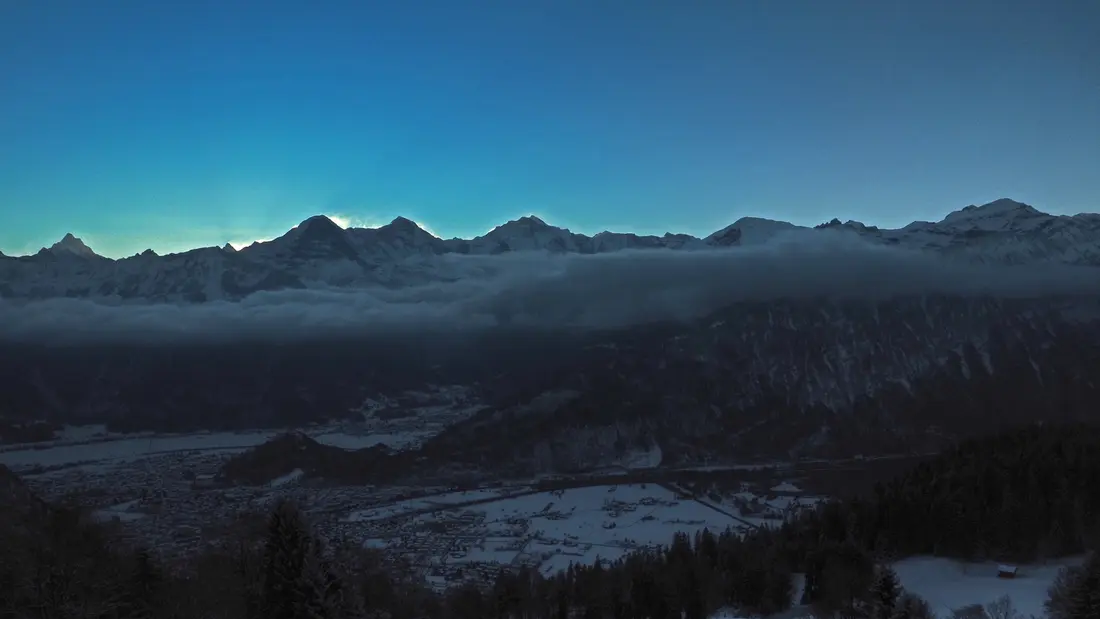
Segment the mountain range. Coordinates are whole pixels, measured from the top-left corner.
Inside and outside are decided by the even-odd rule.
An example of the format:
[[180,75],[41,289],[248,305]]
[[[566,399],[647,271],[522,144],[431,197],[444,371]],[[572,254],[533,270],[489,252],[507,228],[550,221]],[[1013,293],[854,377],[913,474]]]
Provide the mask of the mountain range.
[[[149,252],[120,261],[97,257],[73,236],[33,256],[0,260],[0,292],[17,300],[58,297],[123,298],[156,308],[161,301],[207,309],[205,301],[242,299],[252,292],[300,288],[396,288],[454,277],[451,260],[529,251],[585,255],[636,249],[639,257],[708,250],[735,252],[794,234],[799,243],[816,234],[846,234],[875,246],[893,246],[944,257],[947,263],[980,264],[1011,280],[1036,265],[1068,265],[1079,285],[1069,290],[1001,295],[985,289],[842,296],[819,294],[743,298],[682,319],[641,321],[612,328],[542,329],[506,325],[466,332],[375,331],[368,335],[330,332],[292,341],[183,340],[153,345],[138,338],[60,347],[46,342],[0,338],[0,438],[10,440],[35,423],[106,423],[116,430],[175,430],[291,427],[331,420],[361,421],[383,407],[409,414],[424,406],[454,411],[454,424],[413,452],[389,454],[371,449],[368,461],[346,462],[325,474],[413,476],[506,467],[518,474],[592,470],[647,452],[668,465],[760,459],[924,452],[1007,425],[1052,420],[1096,420],[1100,409],[1100,215],[1052,216],[1007,199],[954,212],[938,223],[915,223],[896,231],[834,221],[811,229],[760,219],[743,219],[705,238],[616,234],[582,236],[529,217],[507,223],[476,239],[443,241],[403,218],[377,229],[343,229],[324,217],[310,218],[278,239],[240,249],[208,248],[162,257]],[[615,295],[627,284],[607,282]]]
[[[102,258],[73,234],[31,256],[0,257],[0,298],[38,299],[55,297],[106,298],[160,302],[197,302],[240,299],[254,292],[301,288],[402,287],[462,277],[447,260],[447,256],[483,256],[535,251],[563,254],[597,254],[627,250],[691,251],[761,245],[803,228],[786,222],[746,217],[701,239],[683,233],[654,236],[609,232],[588,236],[553,226],[533,216],[512,220],[474,239],[439,239],[402,216],[379,228],[342,228],[325,216],[313,216],[278,238],[236,250],[231,246],[200,248],[181,253],[161,256],[150,250],[119,260]],[[1008,198],[980,206],[969,206],[952,213],[939,222],[915,222],[900,229],[882,229],[857,222],[833,220],[813,229],[845,233],[869,243],[931,252],[961,261],[1012,265],[1049,263],[1100,266],[1100,214],[1053,216]]]

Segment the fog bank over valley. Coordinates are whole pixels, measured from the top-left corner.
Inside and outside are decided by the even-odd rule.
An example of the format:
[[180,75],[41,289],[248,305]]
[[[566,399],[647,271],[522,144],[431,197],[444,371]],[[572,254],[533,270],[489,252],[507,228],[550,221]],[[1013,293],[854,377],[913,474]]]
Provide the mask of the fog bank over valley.
[[0,338],[12,341],[64,344],[125,342],[149,344],[236,340],[284,341],[320,337],[423,336],[475,332],[503,327],[550,329],[611,329],[664,320],[689,320],[738,302],[823,297],[881,299],[909,295],[952,295],[1015,298],[1058,295],[1092,295],[1100,293],[1100,275],[1096,268],[1059,265],[997,266],[958,262],[928,253],[867,243],[842,232],[792,231],[760,246],[698,251],[639,250],[590,255],[525,252],[493,256],[448,255],[436,258],[448,275],[446,281],[400,288],[371,287],[288,290],[256,293],[240,301],[191,304],[133,303],[107,299],[58,299],[0,302]]

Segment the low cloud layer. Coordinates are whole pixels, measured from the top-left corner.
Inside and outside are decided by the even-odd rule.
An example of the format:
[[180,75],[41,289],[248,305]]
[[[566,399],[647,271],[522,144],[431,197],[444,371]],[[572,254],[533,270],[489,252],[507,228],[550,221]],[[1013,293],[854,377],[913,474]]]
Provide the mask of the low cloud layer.
[[300,290],[259,293],[237,303],[215,302],[197,305],[147,304],[109,304],[79,299],[56,299],[23,303],[0,302],[0,338],[58,343],[123,340],[136,342],[195,341],[212,338],[275,339],[337,335],[408,335],[517,326],[548,328],[613,328],[666,319],[692,319],[736,302],[824,296],[880,298],[917,294],[945,294],[1020,297],[1065,294],[1100,294],[1100,269],[1068,266],[1006,267],[957,263],[930,254],[868,244],[840,234],[791,232],[764,246],[712,251],[626,251],[590,256],[572,255],[514,254],[488,257],[448,256],[441,258],[440,272],[455,276],[446,281],[402,289]]

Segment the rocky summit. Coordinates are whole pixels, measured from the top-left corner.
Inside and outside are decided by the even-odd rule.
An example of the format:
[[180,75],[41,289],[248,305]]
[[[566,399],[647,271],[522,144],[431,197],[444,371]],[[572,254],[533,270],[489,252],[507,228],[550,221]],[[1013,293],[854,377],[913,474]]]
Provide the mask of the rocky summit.
[[[895,231],[835,220],[809,230],[761,219],[745,219],[708,237],[573,234],[532,217],[510,222],[477,239],[441,241],[404,218],[377,229],[342,229],[327,218],[313,217],[278,239],[238,250],[202,249],[167,256],[141,255],[120,261],[55,250],[0,261],[0,286],[12,307],[50,297],[109,298],[119,307],[237,302],[260,290],[396,290],[447,279],[448,254],[486,256],[486,270],[500,254],[534,252],[585,255],[635,249],[631,261],[657,252],[736,251],[767,244],[790,230],[809,235],[841,232],[874,247],[901,247],[955,264],[995,266],[998,278],[1016,282],[1036,266],[1070,268],[1076,285],[1052,290],[1017,289],[1008,294],[980,283],[921,292],[885,279],[867,284],[881,294],[779,294],[711,304],[705,312],[600,328],[501,324],[478,330],[412,329],[349,334],[331,330],[301,338],[186,338],[152,344],[139,336],[69,345],[11,336],[0,343],[0,414],[9,429],[35,424],[105,423],[115,430],[177,430],[300,426],[333,419],[363,420],[383,401],[398,402],[416,393],[416,405],[467,410],[409,454],[372,454],[370,468],[388,473],[504,465],[525,473],[590,470],[644,457],[667,465],[797,456],[864,456],[929,452],[959,438],[1019,422],[1095,418],[1100,401],[1100,215],[1051,216],[1019,203],[1003,200],[954,212],[939,223],[915,223]],[[623,280],[600,285],[623,288],[624,305],[636,304]],[[546,293],[535,304],[549,304],[557,293]]]

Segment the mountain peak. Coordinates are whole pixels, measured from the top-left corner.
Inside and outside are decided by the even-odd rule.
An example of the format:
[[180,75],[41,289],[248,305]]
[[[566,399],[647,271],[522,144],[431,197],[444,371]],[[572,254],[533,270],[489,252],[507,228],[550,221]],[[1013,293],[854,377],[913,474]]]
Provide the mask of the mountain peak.
[[418,246],[435,239],[434,235],[425,230],[413,220],[398,215],[389,223],[376,229],[379,238],[386,239],[390,242],[400,241],[409,246]]
[[1013,220],[1032,217],[1043,214],[1031,206],[1008,198],[1003,198],[981,205],[970,205],[947,215],[941,223],[972,225],[979,225],[983,227],[993,226],[999,228],[1006,226]]
[[417,223],[412,220],[401,216],[397,216],[389,223],[382,227],[382,229],[415,233],[423,233],[428,234]]
[[221,249],[226,252],[229,253],[236,253],[237,250],[228,242],[223,245]]
[[327,216],[323,215],[316,215],[305,220],[295,228],[293,237],[299,242],[305,242],[320,241],[331,242],[339,239],[343,239],[345,235],[345,230]]
[[1007,198],[1002,198],[982,205],[969,205],[951,215],[962,213],[1003,214],[1020,212],[1027,213],[1039,213],[1033,206]]
[[303,231],[317,227],[321,229],[332,228],[341,229],[340,226],[331,219],[325,215],[315,215],[306,219],[296,226],[299,229]]
[[1031,213],[1037,213],[1038,211],[1029,205],[1024,203],[1007,198],[1002,198],[980,206],[969,206],[964,209],[976,210],[986,212],[1007,213],[1020,211]]
[[52,245],[49,250],[55,253],[62,252],[81,257],[97,257],[99,256],[79,238],[75,236],[71,233],[67,233],[60,241]]
[[788,222],[756,217],[741,217],[732,224],[713,233],[704,239],[707,244],[713,246],[725,246],[752,245],[766,242],[778,234],[799,228]]
[[348,233],[330,218],[324,215],[315,215],[305,220],[289,232],[265,245],[277,251],[286,251],[288,256],[292,256],[297,260],[320,260],[334,258],[356,260],[356,250],[348,243]]
[[530,233],[541,230],[548,230],[554,228],[535,215],[527,215],[514,220],[510,220],[505,223],[495,227],[489,234],[507,231],[514,231],[521,230],[527,233]]

